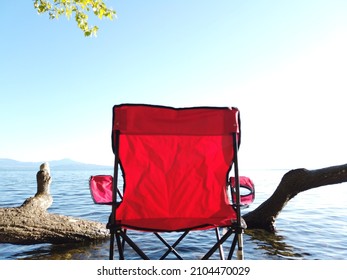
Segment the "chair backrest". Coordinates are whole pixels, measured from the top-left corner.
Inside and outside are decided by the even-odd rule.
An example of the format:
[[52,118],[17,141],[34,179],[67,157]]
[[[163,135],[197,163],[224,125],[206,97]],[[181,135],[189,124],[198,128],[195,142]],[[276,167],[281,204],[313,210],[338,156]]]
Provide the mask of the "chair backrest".
[[[157,228],[163,230],[175,230],[185,227],[186,223],[180,221],[188,220],[194,218],[191,228],[202,226],[206,218],[222,216],[226,213],[230,213],[227,218],[236,218],[235,211],[230,211],[231,206],[226,193],[226,188],[236,149],[240,140],[239,112],[236,108],[222,107],[211,107],[177,108],[149,105],[129,104],[122,104],[113,107],[113,120],[112,145],[116,158],[115,165],[120,165],[123,172],[124,182],[124,192],[123,201],[116,213],[116,219],[126,223],[145,227]],[[164,226],[161,221],[174,221]],[[140,224],[146,218],[146,224]],[[151,226],[149,221],[154,221]]]

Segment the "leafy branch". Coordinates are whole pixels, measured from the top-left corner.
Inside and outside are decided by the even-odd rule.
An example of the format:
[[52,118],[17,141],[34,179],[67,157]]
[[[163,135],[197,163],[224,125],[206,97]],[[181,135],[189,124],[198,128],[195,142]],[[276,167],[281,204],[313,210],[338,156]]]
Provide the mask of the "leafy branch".
[[89,17],[88,15],[93,14],[100,19],[107,18],[112,20],[116,17],[116,12],[112,8],[108,8],[103,0],[33,0],[35,8],[39,14],[43,14],[48,13],[50,19],[57,19],[62,15],[69,19],[73,16],[76,22],[78,27],[82,30],[85,36],[96,36],[98,29],[97,25],[90,25],[88,21]]

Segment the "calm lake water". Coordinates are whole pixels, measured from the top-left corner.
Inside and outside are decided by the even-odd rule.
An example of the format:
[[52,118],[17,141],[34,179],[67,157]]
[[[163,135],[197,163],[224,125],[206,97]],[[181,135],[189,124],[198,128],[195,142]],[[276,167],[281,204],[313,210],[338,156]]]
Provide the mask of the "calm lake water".
[[[289,202],[279,215],[276,221],[277,234],[272,234],[261,232],[247,232],[244,237],[245,258],[251,260],[285,260],[289,259],[308,260],[318,259],[323,260],[347,260],[347,183],[321,187],[301,193]],[[89,192],[88,180],[91,175],[104,174],[112,174],[112,169],[98,170],[57,170],[51,169],[52,182],[51,191],[54,200],[53,205],[49,208],[49,212],[78,217],[85,219],[106,222],[110,211],[110,206],[94,205]],[[0,244],[0,260],[27,259],[60,259],[99,260],[108,258],[108,241],[86,244],[77,244],[53,245],[49,244],[27,245]],[[16,207],[21,205],[26,198],[33,196],[36,192],[36,170],[0,170],[0,207]],[[251,177],[255,184],[256,190],[256,200],[247,211],[253,210],[271,195],[284,175],[288,170],[249,170],[240,172],[243,175]],[[210,231],[194,232],[188,236],[178,248],[184,257],[190,259],[199,259],[203,254],[200,241],[207,240],[212,236]],[[153,249],[150,245],[154,237],[146,234],[145,236],[137,237],[148,241],[146,246],[151,257],[158,257],[160,252],[156,245]],[[137,258],[137,255],[130,255],[131,258]]]

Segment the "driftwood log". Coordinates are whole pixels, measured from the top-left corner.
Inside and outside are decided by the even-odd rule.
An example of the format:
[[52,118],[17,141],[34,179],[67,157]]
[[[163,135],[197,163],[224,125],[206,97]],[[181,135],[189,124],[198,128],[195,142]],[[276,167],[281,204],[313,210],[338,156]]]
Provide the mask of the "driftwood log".
[[322,186],[330,185],[347,182],[347,164],[334,166],[314,170],[300,169],[292,170],[286,173],[283,177],[275,191],[269,198],[254,210],[244,215],[243,217],[249,229],[263,229],[271,232],[275,232],[275,221],[280,212],[287,203],[291,199],[301,192]]
[[106,238],[108,234],[104,224],[96,222],[84,220],[66,216],[48,213],[46,210],[50,207],[53,201],[50,191],[51,178],[48,164],[45,163],[40,166],[40,170],[37,174],[37,192],[34,197],[28,198],[20,207],[8,208],[0,208],[0,243],[27,244],[49,243],[54,244],[58,244],[75,242],[88,241]]
[[[26,244],[49,243],[55,244],[88,241],[107,238],[109,234],[104,224],[61,215],[51,214],[46,211],[52,203],[52,198],[49,192],[51,180],[48,164],[42,164],[40,170],[37,174],[37,192],[35,196],[26,200],[20,207],[14,208],[0,208],[0,243]],[[340,183],[347,182],[347,164],[314,170],[300,169],[291,170],[284,175],[277,188],[270,198],[269,198],[254,210],[242,216],[247,224],[248,229],[259,229],[271,232],[275,232],[275,220],[287,202],[301,192],[322,186]]]

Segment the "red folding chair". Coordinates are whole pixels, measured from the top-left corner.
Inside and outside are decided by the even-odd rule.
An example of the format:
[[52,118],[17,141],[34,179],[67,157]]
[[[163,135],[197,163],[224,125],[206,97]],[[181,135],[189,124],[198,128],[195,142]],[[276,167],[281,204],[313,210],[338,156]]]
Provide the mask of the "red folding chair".
[[[142,259],[150,259],[139,244],[128,235],[129,231],[152,232],[168,249],[160,259],[166,258],[169,253],[174,253],[178,259],[182,258],[175,248],[190,231],[215,229],[216,240],[210,245],[202,259],[209,259],[218,249],[222,260],[224,256],[222,244],[227,240],[231,240],[229,253],[227,258],[231,259],[237,246],[237,259],[243,259],[243,232],[245,225],[241,217],[240,183],[237,154],[240,142],[240,117],[238,109],[226,107],[210,107],[176,108],[150,105],[130,104],[113,106],[112,148],[115,156],[114,176],[91,176],[90,185],[95,203],[112,204],[112,209],[108,224],[110,231],[110,259],[114,259],[114,246],[116,242],[120,259],[125,259],[125,247],[127,243]],[[162,236],[162,232],[181,232],[182,236],[171,246]],[[123,176],[123,186],[118,186],[118,175],[119,167]],[[228,199],[227,186],[230,186],[232,201]],[[219,228],[224,228],[224,235],[220,235]],[[233,168],[234,177],[231,181],[230,173]]]

